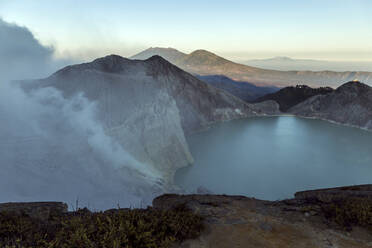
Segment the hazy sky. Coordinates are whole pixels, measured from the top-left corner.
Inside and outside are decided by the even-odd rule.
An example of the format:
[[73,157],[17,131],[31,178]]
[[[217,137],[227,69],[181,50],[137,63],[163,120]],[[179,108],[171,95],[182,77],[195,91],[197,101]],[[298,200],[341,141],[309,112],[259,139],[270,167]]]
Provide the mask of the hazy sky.
[[67,55],[83,58],[92,58],[111,53],[117,53],[124,56],[129,56],[151,46],[173,47],[185,52],[201,48],[209,50],[232,59],[246,59],[276,56],[289,56],[297,58],[340,60],[372,60],[372,0],[309,0],[305,1],[293,0],[224,0],[205,1],[201,0],[177,1],[173,0],[158,0],[154,1],[138,0],[134,1],[124,0],[0,0],[0,15],[4,20],[28,27],[43,44],[55,46],[58,56]]

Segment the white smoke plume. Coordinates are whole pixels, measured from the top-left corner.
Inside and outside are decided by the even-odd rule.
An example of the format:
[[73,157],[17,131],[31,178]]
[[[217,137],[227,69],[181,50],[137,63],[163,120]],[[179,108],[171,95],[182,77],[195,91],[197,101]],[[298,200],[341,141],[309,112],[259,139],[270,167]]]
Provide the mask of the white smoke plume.
[[96,118],[97,107],[95,103],[89,101],[81,94],[68,99],[64,98],[60,92],[54,88],[35,89],[26,93],[12,79],[34,78],[46,75],[66,62],[53,59],[53,49],[43,46],[37,41],[29,30],[13,24],[8,24],[0,19],[0,198],[0,202],[17,201],[63,201],[73,206],[78,198],[80,207],[87,206],[93,209],[105,209],[115,207],[119,204],[122,207],[148,205],[155,194],[159,193],[160,188],[157,184],[158,179],[156,175],[125,152],[119,144],[105,134],[103,127]]
[[40,43],[27,28],[18,26],[15,24],[7,23],[0,18],[0,73],[2,80],[7,79],[23,79],[38,78],[46,76],[54,71],[58,68],[72,62],[67,60],[57,60],[53,59],[53,55],[54,51],[53,47],[46,47],[40,44]]

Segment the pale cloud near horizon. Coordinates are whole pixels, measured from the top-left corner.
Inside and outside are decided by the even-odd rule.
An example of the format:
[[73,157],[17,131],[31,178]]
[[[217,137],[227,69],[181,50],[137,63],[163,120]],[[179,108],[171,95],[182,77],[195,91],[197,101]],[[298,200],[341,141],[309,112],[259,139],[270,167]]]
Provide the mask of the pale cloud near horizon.
[[27,26],[44,45],[54,45],[58,57],[68,56],[85,60],[112,53],[128,57],[148,47],[173,47],[187,53],[200,48],[209,50],[234,60],[280,56],[289,56],[297,58],[304,58],[334,60],[368,60],[372,52],[372,33],[370,29],[372,22],[372,17],[367,11],[372,8],[372,1],[362,0],[340,0],[336,3],[332,0],[297,1],[291,0],[276,1],[272,0],[255,1],[251,0],[237,0],[227,1],[217,0],[213,2],[191,0],[186,2],[165,0],[154,1],[140,0],[134,2],[127,0],[109,0],[105,1],[89,0],[75,1],[71,0],[57,1],[40,0],[36,1],[24,0],[13,0],[0,3],[0,15],[7,21]]
[[34,78],[45,77],[66,65],[74,62],[73,60],[61,59],[56,59],[54,56],[55,51],[54,47],[42,45],[35,37],[31,31],[24,27],[19,26],[13,23],[8,23],[0,18],[0,75],[3,80],[13,80]]
[[[129,57],[147,48],[145,45],[134,44],[128,45],[128,43],[115,41],[114,37],[112,43],[108,38],[98,47],[91,46],[83,47],[76,46],[63,50],[59,49],[57,44],[46,46],[40,42],[28,28],[19,26],[13,23],[8,23],[0,19],[0,36],[6,37],[0,40],[0,55],[8,58],[4,65],[0,63],[0,71],[2,75],[10,74],[15,75],[11,70],[15,69],[17,72],[18,79],[43,77],[47,76],[66,65],[71,64],[90,61],[110,54],[117,54],[125,57]],[[341,64],[321,63],[321,61],[316,65],[307,66],[288,64],[279,66],[285,70],[334,70],[338,71],[353,70],[372,71],[371,60],[372,56],[372,52],[358,51],[359,52],[345,51],[341,52],[329,51],[310,51],[306,52],[284,51],[279,52],[274,50],[270,51],[215,51],[211,50],[213,52],[236,62],[244,63],[251,59],[262,59],[279,56],[288,56],[297,59],[308,59],[325,60],[342,61],[346,63]],[[277,69],[277,67],[269,64],[254,64],[246,63],[250,65],[268,69]],[[193,52],[189,49],[178,49],[183,52],[188,53]],[[169,47],[164,42],[159,45]],[[200,47],[205,49],[210,50],[208,47]],[[12,56],[7,56],[11,53]],[[356,54],[358,58],[355,59]]]

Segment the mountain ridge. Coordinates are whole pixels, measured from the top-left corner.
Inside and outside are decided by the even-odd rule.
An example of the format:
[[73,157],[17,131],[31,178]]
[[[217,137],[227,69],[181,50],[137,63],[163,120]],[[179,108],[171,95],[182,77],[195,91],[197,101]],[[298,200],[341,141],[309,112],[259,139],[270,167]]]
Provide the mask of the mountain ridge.
[[362,72],[372,72],[372,61],[330,61],[326,60],[306,59],[297,59],[289,57],[283,56],[279,56],[275,57],[262,59],[254,59],[243,61],[239,61],[245,65],[271,70],[290,71],[298,70],[296,71],[326,71],[345,72],[349,71]]
[[[189,54],[184,55],[177,59],[170,57],[168,61],[193,74],[204,76],[211,75],[224,75],[236,81],[244,81],[252,83],[258,86],[273,86],[282,87],[294,85],[305,84],[314,87],[319,87],[326,86],[337,87],[346,82],[358,79],[359,80],[372,84],[372,72],[358,72],[348,71],[344,72],[326,71],[285,71],[262,69],[237,63],[226,59],[206,50],[197,50]],[[146,50],[141,53],[141,56],[135,55],[130,58],[134,59],[142,59],[146,58]],[[165,49],[153,49],[151,55],[155,53],[161,56]]]
[[286,112],[292,107],[300,103],[313,96],[318,95],[322,95],[327,94],[333,91],[333,89],[328,87],[312,88],[306,85],[299,85],[295,86],[290,86],[283,88],[278,91],[261,97],[255,100],[254,102],[262,102],[270,100],[276,101],[279,105],[282,112]]
[[237,97],[245,101],[250,103],[255,102],[258,98],[263,96],[267,94],[273,93],[279,90],[281,88],[273,87],[257,86],[251,83],[247,82],[236,81],[229,78],[223,75],[217,75],[199,76],[197,75],[196,77],[209,84],[217,88],[224,90]]
[[297,116],[309,118],[313,118],[330,121],[336,123],[360,128],[368,130],[372,130],[372,87],[358,81],[352,81],[342,85],[332,92],[328,94],[314,96],[290,108],[288,112]]

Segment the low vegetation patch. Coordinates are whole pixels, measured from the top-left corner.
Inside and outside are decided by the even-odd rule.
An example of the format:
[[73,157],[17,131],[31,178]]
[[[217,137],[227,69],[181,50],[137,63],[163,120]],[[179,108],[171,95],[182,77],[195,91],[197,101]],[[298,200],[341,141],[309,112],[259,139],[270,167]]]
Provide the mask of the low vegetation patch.
[[96,248],[96,247],[119,248],[119,247],[132,248],[149,247],[147,248],[168,247],[175,242],[180,242],[186,239],[198,237],[203,229],[202,218],[194,214],[190,211],[181,207],[176,209],[167,211],[156,210],[152,208],[144,209],[129,209],[111,210],[104,212],[91,212],[87,209],[83,209],[73,212],[57,216],[52,216],[46,221],[35,219],[25,215],[10,213],[0,213],[0,247],[48,247],[52,248],[57,247],[64,247],[68,248],[75,247]]
[[346,199],[337,201],[322,206],[322,210],[325,215],[325,217],[335,222],[343,227],[350,230],[352,226],[356,225],[366,227],[372,229],[372,200],[364,198],[350,198]]

